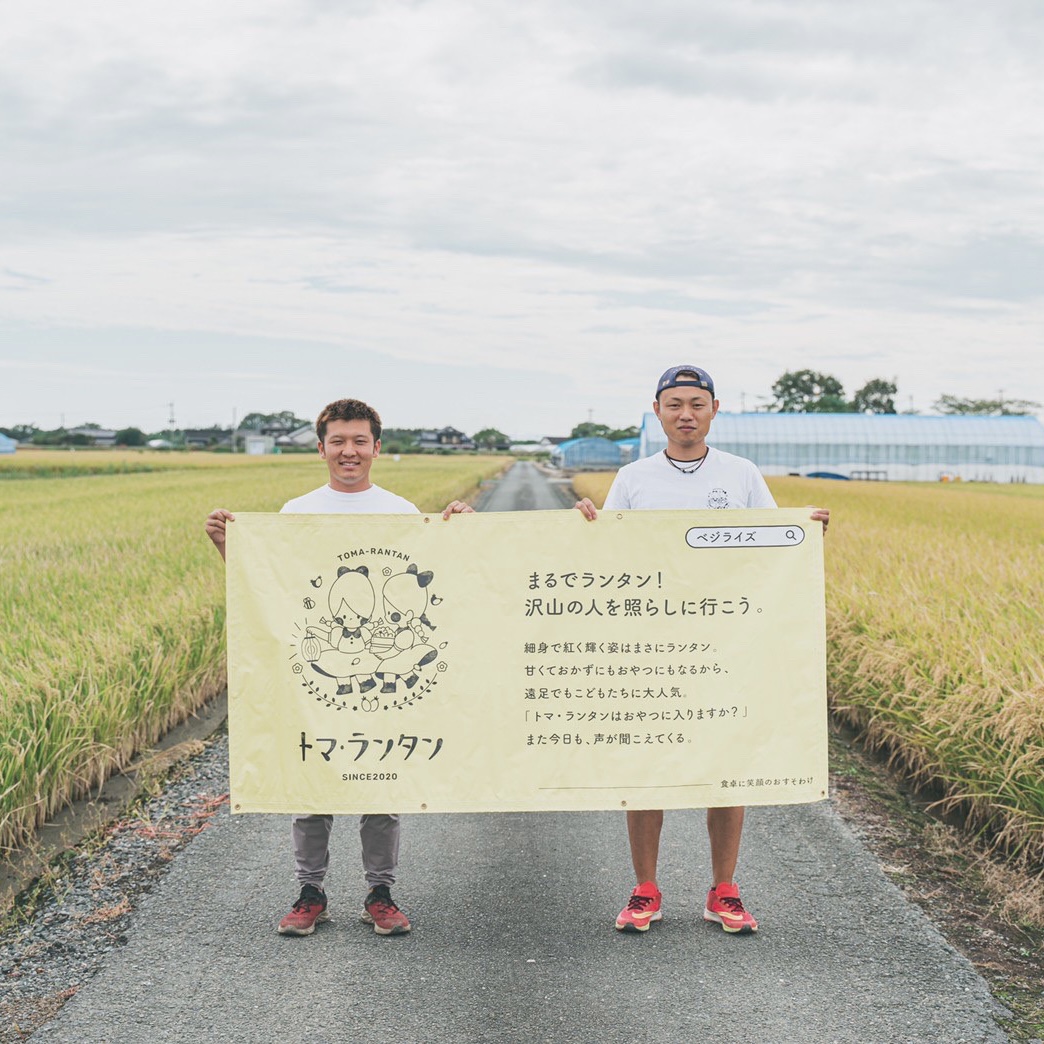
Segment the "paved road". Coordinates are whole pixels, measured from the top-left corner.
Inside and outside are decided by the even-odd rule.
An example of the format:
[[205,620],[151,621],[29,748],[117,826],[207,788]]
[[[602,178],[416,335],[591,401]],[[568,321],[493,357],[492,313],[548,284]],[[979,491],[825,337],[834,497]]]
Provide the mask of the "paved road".
[[[709,861],[702,812],[668,812],[662,856],[665,919],[643,936],[618,934],[611,925],[631,886],[622,814],[616,813],[411,816],[405,822],[399,883],[395,892],[416,925],[408,937],[380,938],[357,920],[362,894],[358,844],[351,820],[335,823],[333,867],[327,881],[332,919],[307,939],[279,937],[273,927],[295,896],[287,817],[225,815],[180,855],[168,876],[142,904],[127,943],[32,1041],[129,1044],[295,1041],[398,1044],[469,1042],[745,1042],[970,1042],[1007,1040],[992,1019],[993,1002],[983,981],[885,877],[828,804],[752,809],[749,816],[739,880],[762,925],[757,936],[732,938],[700,919]],[[515,466],[502,488],[518,483],[533,507],[542,506],[536,469],[529,464]]]
[[478,510],[492,512],[530,510],[550,510],[573,506],[575,500],[567,479],[547,479],[544,473],[532,462],[521,461],[517,463],[494,485],[483,496],[476,504]]

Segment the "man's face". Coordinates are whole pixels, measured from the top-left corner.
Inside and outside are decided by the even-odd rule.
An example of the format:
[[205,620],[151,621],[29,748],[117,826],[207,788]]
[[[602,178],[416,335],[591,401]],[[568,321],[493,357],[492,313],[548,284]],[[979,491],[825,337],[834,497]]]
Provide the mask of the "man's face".
[[701,452],[712,421],[717,412],[718,403],[707,389],[688,387],[677,387],[664,390],[654,404],[654,410],[668,439],[668,449],[675,452],[686,451]]
[[341,492],[362,492],[371,486],[369,475],[373,460],[379,455],[380,441],[375,441],[368,420],[358,419],[354,420],[335,420],[328,423],[324,441],[317,444],[319,455],[326,463],[329,471],[331,488]]

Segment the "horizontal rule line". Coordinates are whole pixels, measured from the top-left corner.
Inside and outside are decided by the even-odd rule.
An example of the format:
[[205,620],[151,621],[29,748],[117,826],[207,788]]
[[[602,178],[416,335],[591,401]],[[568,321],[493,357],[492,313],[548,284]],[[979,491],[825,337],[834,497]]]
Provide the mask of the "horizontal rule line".
[[709,787],[715,785],[711,783],[701,783],[697,784],[659,785],[600,786],[553,787],[543,787],[538,789],[544,791],[583,790],[615,790],[619,791],[641,789],[684,789],[697,787]]

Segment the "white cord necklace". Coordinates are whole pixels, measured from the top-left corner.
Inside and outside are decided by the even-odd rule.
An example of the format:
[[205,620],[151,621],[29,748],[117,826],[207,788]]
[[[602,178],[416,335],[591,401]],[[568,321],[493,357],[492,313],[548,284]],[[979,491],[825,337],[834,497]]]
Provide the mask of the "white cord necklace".
[[[699,470],[707,458],[709,452],[709,448],[700,459],[694,462],[680,462],[676,461],[668,455],[666,450],[663,451],[665,458],[673,468],[685,474],[692,474]],[[692,465],[688,467],[682,467],[683,463]]]

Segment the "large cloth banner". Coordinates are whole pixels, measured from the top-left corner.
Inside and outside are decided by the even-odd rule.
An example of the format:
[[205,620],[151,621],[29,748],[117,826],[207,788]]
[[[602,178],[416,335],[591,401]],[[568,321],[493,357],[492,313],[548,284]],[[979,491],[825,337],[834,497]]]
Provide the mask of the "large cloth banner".
[[573,510],[453,515],[320,515],[239,514],[227,534],[230,773],[232,811],[319,813],[524,811],[711,807],[812,802],[828,796],[822,529],[802,509],[602,512],[594,523]]

